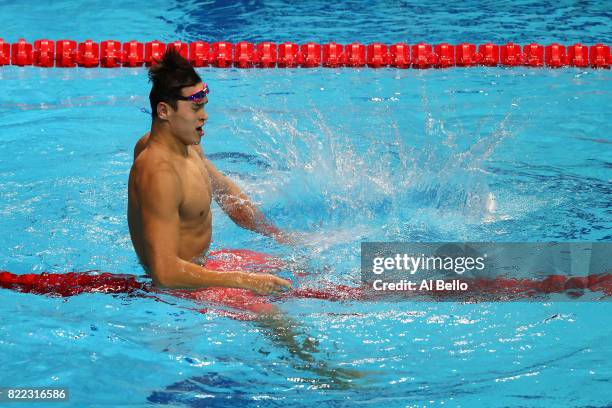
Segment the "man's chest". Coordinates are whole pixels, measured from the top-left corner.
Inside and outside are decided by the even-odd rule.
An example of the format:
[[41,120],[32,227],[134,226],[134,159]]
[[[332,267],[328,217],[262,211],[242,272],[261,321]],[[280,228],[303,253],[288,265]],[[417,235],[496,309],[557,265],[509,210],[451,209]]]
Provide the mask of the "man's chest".
[[211,200],[212,196],[212,188],[210,178],[202,160],[197,156],[190,158],[179,171],[181,181],[182,201],[179,210],[182,221],[195,220],[199,220],[207,218],[210,211]]

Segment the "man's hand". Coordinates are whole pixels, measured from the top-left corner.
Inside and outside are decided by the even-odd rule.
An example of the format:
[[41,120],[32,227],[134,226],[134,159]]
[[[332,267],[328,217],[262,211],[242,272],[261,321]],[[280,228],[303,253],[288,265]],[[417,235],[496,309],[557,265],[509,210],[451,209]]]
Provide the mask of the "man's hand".
[[286,290],[291,288],[291,283],[286,280],[270,274],[247,273],[245,277],[242,287],[246,289],[249,289],[260,295],[266,295],[282,293]]

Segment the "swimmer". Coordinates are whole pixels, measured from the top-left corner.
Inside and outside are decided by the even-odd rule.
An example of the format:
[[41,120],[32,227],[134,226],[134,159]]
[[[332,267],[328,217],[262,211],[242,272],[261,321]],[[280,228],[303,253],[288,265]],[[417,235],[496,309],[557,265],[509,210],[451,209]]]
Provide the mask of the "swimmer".
[[222,272],[206,269],[200,261],[207,252],[211,243],[212,227],[211,201],[213,197],[223,210],[237,225],[270,237],[281,243],[290,243],[290,237],[270,223],[235,183],[221,173],[206,157],[200,145],[204,126],[208,118],[205,107],[208,102],[209,89],[189,63],[174,50],[170,50],[157,65],[152,66],[149,71],[149,78],[153,85],[149,96],[152,110],[152,129],[137,142],[134,151],[134,162],[130,172],[128,186],[128,221],[131,239],[138,258],[157,286],[168,288],[191,288],[222,287],[248,289],[258,294],[274,294],[291,287],[289,282],[271,274],[249,273],[238,271]]

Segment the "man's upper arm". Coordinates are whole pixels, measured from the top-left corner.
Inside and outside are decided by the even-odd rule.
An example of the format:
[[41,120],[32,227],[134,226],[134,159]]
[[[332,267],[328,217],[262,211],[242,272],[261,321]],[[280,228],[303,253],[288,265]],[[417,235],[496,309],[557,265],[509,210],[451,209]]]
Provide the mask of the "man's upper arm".
[[201,156],[210,178],[213,190],[213,196],[217,202],[225,196],[230,196],[239,197],[242,193],[239,187],[232,181],[221,173],[203,154],[200,149],[199,153]]
[[180,186],[178,177],[172,167],[166,163],[144,170],[138,188],[138,196],[140,204],[145,254],[149,268],[155,281],[162,284],[168,279],[169,275],[177,271],[178,263],[179,237],[180,227],[179,208],[181,200]]

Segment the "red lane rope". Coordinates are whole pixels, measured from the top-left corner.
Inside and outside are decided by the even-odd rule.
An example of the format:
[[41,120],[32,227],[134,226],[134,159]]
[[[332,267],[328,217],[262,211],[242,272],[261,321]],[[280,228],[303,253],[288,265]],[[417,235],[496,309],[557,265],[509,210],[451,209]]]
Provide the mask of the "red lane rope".
[[[97,273],[93,271],[80,272],[28,274],[19,275],[0,270],[0,287],[24,293],[66,297],[87,293],[123,293],[170,303],[159,296],[166,295],[214,306],[213,308],[193,309],[203,313],[214,313],[241,320],[254,320],[259,314],[274,311],[273,299],[291,298],[311,298],[335,301],[389,299],[389,292],[375,291],[367,285],[355,286],[338,285],[322,281],[317,288],[294,288],[284,294],[275,296],[259,296],[247,290],[235,288],[207,288],[195,290],[170,290],[155,288],[148,282],[138,281],[134,275],[105,273]],[[586,290],[603,293],[604,297],[612,296],[612,274],[601,274],[582,277],[572,277],[561,275],[551,275],[542,280],[497,278],[491,279],[461,278],[461,282],[468,283],[468,290],[437,291],[432,289],[418,293],[401,292],[396,296],[408,298],[423,295],[434,300],[517,300],[536,297],[541,294],[564,293],[573,299],[582,296]],[[283,261],[270,255],[245,249],[223,249],[210,252],[205,264],[207,268],[220,271],[243,270],[257,273],[278,271],[284,267]]]
[[404,68],[439,68],[481,66],[518,66],[559,68],[564,66],[602,68],[610,68],[612,61],[610,46],[600,43],[589,46],[578,43],[567,46],[557,43],[545,45],[533,43],[522,46],[511,42],[501,45],[490,43],[477,45],[469,43],[453,44],[443,43],[434,45],[421,42],[411,45],[404,43],[387,44],[379,43],[363,44],[356,42],[344,45],[333,42],[322,44],[311,42],[301,44],[286,42],[278,44],[270,42],[254,43],[243,41],[234,44],[229,42],[217,42],[211,43],[200,41],[188,43],[177,41],[166,44],[157,40],[144,43],[133,40],[125,43],[109,40],[98,43],[90,40],[78,43],[73,40],[36,40],[33,45],[22,39],[15,43],[9,43],[0,38],[0,66],[5,65],[51,67],[83,67],[87,68],[102,67],[106,68],[150,66],[163,56],[166,49],[174,48],[195,67],[211,66],[221,68],[236,67],[240,68],[347,67],[358,68],[362,67],[379,68],[385,67]]
[[[134,275],[85,272],[27,274],[19,275],[5,271],[0,271],[0,287],[26,293],[67,297],[85,293],[121,293],[134,294],[139,292],[166,293],[179,297],[201,300],[211,300],[210,296],[204,297],[198,295],[206,291],[219,290],[224,293],[216,293],[215,297],[231,297],[231,288],[211,288],[200,291],[166,290],[155,289],[150,283],[138,281]],[[491,295],[529,297],[539,294],[566,293],[573,297],[579,296],[581,291],[601,292],[607,296],[612,296],[612,274],[600,274],[580,277],[573,277],[561,275],[550,275],[543,280],[502,278],[486,279],[461,279],[462,283],[467,281],[470,295]],[[320,288],[297,288],[277,297],[313,298],[336,301],[351,300],[372,300],[386,297],[389,293],[377,294],[364,285],[360,286],[337,285],[326,283]],[[266,299],[269,297],[253,295],[239,301],[252,302],[252,298]],[[227,303],[225,299],[220,303]]]

